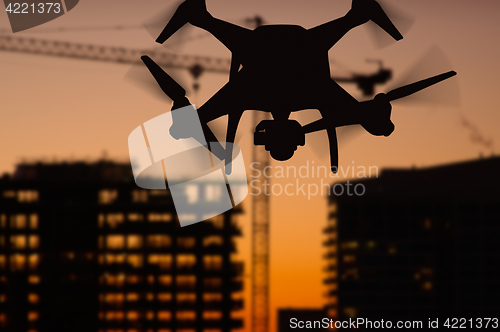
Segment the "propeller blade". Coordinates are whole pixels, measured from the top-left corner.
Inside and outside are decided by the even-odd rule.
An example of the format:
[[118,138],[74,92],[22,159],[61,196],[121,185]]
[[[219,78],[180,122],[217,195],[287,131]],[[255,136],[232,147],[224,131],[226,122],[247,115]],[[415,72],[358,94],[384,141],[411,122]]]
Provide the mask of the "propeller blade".
[[378,18],[373,19],[366,24],[369,33],[372,37],[377,48],[383,48],[391,45],[402,38],[411,28],[415,22],[415,18],[390,3],[385,1],[377,0],[385,13],[384,15],[377,15]]
[[438,75],[416,82],[393,90],[387,93],[388,100],[391,101],[405,97],[413,94],[431,86],[454,76],[457,74],[455,71],[449,71],[449,72]]
[[[157,99],[161,100],[161,101],[170,103],[172,100],[168,95],[163,92],[153,77],[152,74],[144,64],[141,58],[137,62],[132,65],[123,78],[133,84]],[[191,86],[186,79],[186,71],[181,69],[169,68],[169,76],[182,87],[187,87],[187,92],[190,96],[192,93],[192,89],[189,89]],[[165,53],[166,52],[157,48],[155,50],[143,51],[147,54]]]
[[[433,46],[420,57],[391,83],[386,89],[387,92],[434,75],[441,72],[447,72],[453,70],[453,66],[442,50],[438,46]],[[411,106],[418,106],[419,102],[422,106],[431,105],[437,105],[460,106],[460,89],[458,80],[448,80],[435,86],[431,89],[426,89],[416,94],[411,95],[403,99],[394,101],[403,105],[411,104]]]
[[182,3],[182,1],[177,1],[172,4],[160,10],[159,10],[152,16],[147,19],[143,22],[143,26],[152,38],[163,44],[163,46],[171,50],[180,51],[183,43],[190,38],[188,36],[193,28],[190,24],[185,24],[188,20],[180,19],[179,21],[179,15],[174,17],[177,9]]
[[174,102],[181,102],[185,99],[186,91],[169,75],[148,56],[144,55],[141,58],[144,63],[147,67],[165,94],[171,98]]

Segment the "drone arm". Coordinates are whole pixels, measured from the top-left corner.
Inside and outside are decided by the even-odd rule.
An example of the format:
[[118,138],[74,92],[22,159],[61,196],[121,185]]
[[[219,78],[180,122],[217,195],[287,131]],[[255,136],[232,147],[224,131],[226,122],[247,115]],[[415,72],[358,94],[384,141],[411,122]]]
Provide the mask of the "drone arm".
[[209,32],[229,49],[233,54],[241,50],[244,43],[247,38],[252,31],[248,29],[225,21],[212,17],[208,18],[210,19],[206,19],[201,22],[202,23],[195,25]]
[[402,39],[403,37],[377,2],[373,0],[353,0],[351,9],[345,16],[316,27],[309,30],[314,33],[317,38],[324,40],[329,50],[332,47],[351,29],[365,23],[369,20],[373,21],[389,34],[396,40]]
[[313,35],[312,40],[319,40],[323,41],[324,45],[323,46],[327,49],[332,48],[347,32],[356,27],[365,23],[367,21],[363,18],[359,18],[352,14],[352,10],[342,17],[328,22],[310,29],[309,30],[312,35]]

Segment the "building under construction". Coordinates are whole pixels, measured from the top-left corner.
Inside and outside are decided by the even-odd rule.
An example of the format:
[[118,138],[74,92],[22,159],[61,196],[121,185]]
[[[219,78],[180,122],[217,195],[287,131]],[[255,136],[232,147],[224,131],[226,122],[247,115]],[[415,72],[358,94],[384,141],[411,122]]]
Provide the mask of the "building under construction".
[[182,228],[178,224],[173,203],[168,190],[142,190],[135,185],[129,165],[103,161],[91,164],[83,163],[20,164],[12,176],[5,175],[0,181],[0,330],[36,332],[76,331],[87,332],[93,331],[106,332],[229,331],[242,327],[243,291],[243,262],[235,260],[236,247],[235,239],[242,234],[234,218],[241,210],[234,209],[206,221]]
[[353,317],[378,320],[422,319],[426,325],[428,318],[463,318],[496,317],[500,309],[498,299],[500,295],[500,247],[497,242],[500,237],[500,157],[491,158],[429,168],[392,170],[383,171],[380,178],[356,181],[352,184],[363,184],[367,192],[362,196],[330,196],[330,218],[326,229],[327,241],[328,276],[325,283],[329,289],[328,314],[341,320]]

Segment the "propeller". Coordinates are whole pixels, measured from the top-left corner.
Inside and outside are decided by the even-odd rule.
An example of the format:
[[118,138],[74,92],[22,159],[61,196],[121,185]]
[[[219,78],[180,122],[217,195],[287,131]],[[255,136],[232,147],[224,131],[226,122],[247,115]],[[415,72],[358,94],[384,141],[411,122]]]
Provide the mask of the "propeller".
[[[377,48],[383,48],[391,45],[401,38],[399,38],[397,31],[403,36],[410,30],[415,21],[415,18],[387,1],[377,0],[387,17],[374,18],[365,25]],[[392,22],[392,24],[388,23]]]
[[[435,45],[431,47],[416,61],[401,74],[399,79],[395,80],[388,86],[387,90],[394,90],[411,82],[415,82],[424,78],[433,76],[437,73],[447,71],[451,71],[453,67],[450,61],[443,51],[439,47]],[[413,106],[423,106],[434,105],[460,107],[461,102],[460,89],[458,80],[448,80],[437,85],[430,89],[426,89],[416,94],[411,95],[401,100],[395,100],[395,103],[402,105],[410,104]]]
[[[125,75],[124,79],[147,93],[151,96],[163,102],[170,103],[172,102],[172,98],[165,94],[141,59],[138,59],[129,69]],[[192,84],[188,84],[187,75],[185,70],[172,68],[167,69],[167,73],[185,90],[187,95],[192,95]],[[165,50],[158,48],[151,50],[145,50],[142,54],[150,54],[153,58],[155,53],[165,53]]]
[[[451,64],[442,50],[435,46],[433,46],[426,52],[412,65],[394,82],[390,86],[389,91],[386,95],[389,100],[402,106],[405,105],[417,106],[428,105],[439,105],[460,106],[460,91],[457,80],[446,80],[457,74],[453,71],[449,71],[439,75],[435,74],[451,68]],[[319,132],[312,132],[306,135],[306,146],[310,148],[318,158],[324,159],[328,150],[328,141],[326,137],[326,132],[319,129]],[[352,125],[337,128],[338,141],[340,147],[344,146],[363,134],[366,131],[359,125]],[[296,118],[302,125],[307,124],[311,124],[320,117],[318,112],[318,116],[313,119],[306,113],[310,111],[297,112]],[[320,128],[317,122],[315,128]],[[425,89],[431,85],[432,89]]]
[[[197,34],[193,36],[194,27],[190,24],[184,24],[187,22],[176,22],[180,20],[175,18],[170,26],[174,23],[175,27],[168,30],[169,34],[162,44],[167,49],[178,52],[181,51],[183,45],[191,41],[205,38],[212,35],[207,32],[202,30]],[[162,40],[165,36],[165,33],[163,32],[166,26],[174,17],[176,11],[183,1],[175,1],[174,3],[158,11],[143,22],[143,26],[153,39],[155,41],[162,33],[163,35]]]

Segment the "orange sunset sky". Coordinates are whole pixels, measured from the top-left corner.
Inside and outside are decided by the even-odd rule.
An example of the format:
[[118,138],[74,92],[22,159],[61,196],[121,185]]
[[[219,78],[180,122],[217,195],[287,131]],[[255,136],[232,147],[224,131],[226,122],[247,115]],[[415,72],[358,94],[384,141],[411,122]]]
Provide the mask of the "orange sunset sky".
[[[416,19],[403,40],[383,49],[376,48],[364,26],[349,32],[331,51],[332,72],[346,76],[351,71],[363,73],[376,72],[377,66],[365,59],[382,59],[386,67],[393,69],[396,78],[433,45],[438,45],[448,58],[452,68],[437,68],[436,74],[452,69],[458,72],[454,83],[460,87],[461,107],[426,104],[394,104],[392,119],[396,126],[395,132],[388,138],[373,137],[366,133],[340,147],[340,166],[420,167],[498,154],[500,107],[498,90],[500,86],[500,24],[498,20],[500,2],[496,0],[394,0],[389,2]],[[170,106],[123,79],[131,65],[12,53],[0,51],[0,172],[11,172],[20,160],[97,160],[106,150],[108,158],[128,161],[127,136],[140,124],[168,110]],[[271,197],[271,314],[281,307],[318,307],[324,304],[322,280],[323,228],[326,223],[327,208],[324,194],[311,197],[282,195]],[[15,35],[37,38],[102,45],[149,49],[158,47],[144,29],[104,30],[69,30],[65,32],[43,32],[56,27],[77,28],[84,27],[137,26],[157,11],[175,2],[152,0],[82,0],[76,8],[62,17],[44,25]],[[207,0],[208,9],[214,16],[238,24],[244,24],[245,18],[261,15],[268,24],[297,24],[308,28],[344,15],[350,7],[350,0]],[[229,52],[213,38],[209,36],[185,43],[175,52],[229,58]],[[190,94],[191,101],[201,105],[228,80],[226,75],[205,73],[199,80],[201,87],[197,94]],[[328,157],[321,158],[312,153],[307,143],[318,141],[308,139],[291,160],[283,163],[273,162],[273,166],[329,165]],[[239,249],[247,264],[246,290],[250,290],[250,216],[249,212],[239,218],[244,234]],[[249,111],[244,116],[239,131],[243,138],[240,142],[250,175],[252,131]],[[485,138],[494,140],[493,148],[487,148],[471,141],[471,131],[460,124],[463,116],[473,123]],[[12,35],[5,12],[0,14],[0,33]],[[362,97],[354,86],[344,85],[357,99]],[[318,183],[321,179],[300,179],[302,184]],[[249,196],[243,204],[245,210],[250,212],[251,202]],[[282,186],[295,179],[273,179]],[[181,72],[189,86],[193,79]],[[196,37],[201,31],[193,29],[191,34]]]

